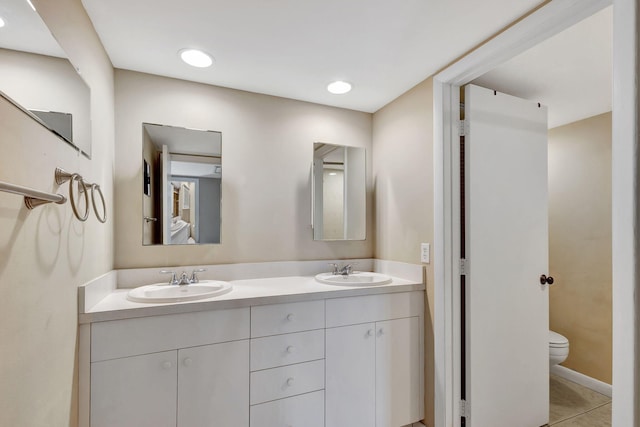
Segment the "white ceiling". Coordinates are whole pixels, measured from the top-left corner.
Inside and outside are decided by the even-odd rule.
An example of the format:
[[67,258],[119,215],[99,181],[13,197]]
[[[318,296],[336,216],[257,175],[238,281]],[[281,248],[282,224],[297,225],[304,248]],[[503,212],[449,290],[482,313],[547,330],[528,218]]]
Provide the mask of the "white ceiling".
[[[164,0],[82,0],[115,66],[128,69],[369,112],[377,110],[538,4],[540,0],[512,1],[504,0],[472,1],[405,0],[398,2],[375,0],[324,0],[245,0],[241,2],[218,0],[183,0],[179,2]],[[611,110],[611,7],[531,49],[478,79],[474,83],[545,104],[549,107],[549,125],[553,127]],[[0,32],[0,47],[64,57],[64,53],[39,17],[24,0],[1,0],[0,14],[8,23]],[[216,57],[215,67],[208,69],[195,69],[180,62],[177,52],[184,47],[201,47]],[[327,82],[339,78],[351,81],[355,89],[347,95],[331,95],[325,89]],[[336,16],[341,6],[344,14]]]
[[167,145],[169,152],[180,154],[200,156],[221,156],[221,151],[222,137],[221,132],[192,129],[170,126],[144,123],[142,127],[147,131],[152,142],[160,151],[163,145]]
[[609,111],[612,107],[612,7],[608,7],[600,12],[532,48],[477,79],[473,83],[508,94],[538,102],[548,107],[549,129]]
[[221,178],[221,164],[201,163],[177,161],[170,161],[170,167],[171,175],[174,176],[196,177],[211,178]]
[[[543,0],[400,0],[238,0],[82,0],[84,5],[115,67],[250,91],[370,112],[374,112],[541,3]],[[215,67],[195,70],[180,61],[178,51],[186,47],[203,49],[215,57]],[[353,83],[353,90],[345,95],[332,95],[326,91],[326,85],[337,78]]]

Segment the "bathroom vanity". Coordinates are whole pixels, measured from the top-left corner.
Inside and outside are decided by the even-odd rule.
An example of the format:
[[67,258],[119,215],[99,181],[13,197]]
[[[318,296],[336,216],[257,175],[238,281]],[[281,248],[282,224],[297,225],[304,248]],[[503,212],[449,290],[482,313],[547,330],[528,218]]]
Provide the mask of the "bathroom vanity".
[[424,284],[396,278],[390,284],[373,287],[344,287],[318,283],[311,276],[288,277],[231,281],[234,290],[220,297],[195,302],[168,304],[143,304],[126,301],[126,290],[115,289],[81,316],[80,390],[87,390],[90,398],[81,399],[81,425],[96,427],[114,426],[247,427],[295,426],[314,427],[369,426],[398,427],[423,419],[423,346]]

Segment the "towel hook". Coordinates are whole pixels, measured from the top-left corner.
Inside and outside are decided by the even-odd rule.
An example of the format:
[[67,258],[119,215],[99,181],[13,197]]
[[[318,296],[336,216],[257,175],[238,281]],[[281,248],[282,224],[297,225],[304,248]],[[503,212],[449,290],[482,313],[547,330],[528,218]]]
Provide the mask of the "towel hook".
[[[103,193],[98,183],[93,183],[91,184],[87,184],[91,189],[91,197],[93,209],[97,219],[102,223],[105,223],[107,219],[107,212],[106,205]],[[102,217],[98,214],[98,208],[97,210],[95,191],[97,190],[98,194],[100,197],[103,208],[103,212]]]
[[[61,185],[68,181],[69,181],[69,195],[73,212],[77,219],[83,222],[87,220],[89,213],[89,195],[87,186],[82,176],[77,173],[70,173],[60,168],[56,168],[55,173],[55,180],[57,184]],[[78,181],[79,187],[79,191],[84,193],[85,197],[85,208],[84,215],[80,215],[76,201],[76,197],[73,190],[75,181]]]

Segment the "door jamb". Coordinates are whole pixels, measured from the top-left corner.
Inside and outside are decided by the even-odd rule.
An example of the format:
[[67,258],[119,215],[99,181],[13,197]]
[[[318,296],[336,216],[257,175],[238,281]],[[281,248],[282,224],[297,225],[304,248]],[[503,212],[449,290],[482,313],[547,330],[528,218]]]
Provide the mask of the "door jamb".
[[640,341],[637,336],[640,328],[640,296],[635,293],[635,285],[640,269],[635,263],[640,208],[636,199],[635,189],[640,186],[637,170],[638,158],[638,88],[634,78],[638,70],[638,60],[640,8],[633,0],[553,0],[436,75],[433,80],[434,112],[434,195],[435,351],[435,423],[437,427],[460,427],[460,335],[460,281],[459,270],[460,204],[457,197],[460,193],[458,135],[459,88],[529,48],[566,29],[614,3],[613,110],[613,237],[613,297],[614,313],[613,426],[627,426],[640,427],[640,414],[634,405],[640,398],[640,373],[633,362],[640,351]]

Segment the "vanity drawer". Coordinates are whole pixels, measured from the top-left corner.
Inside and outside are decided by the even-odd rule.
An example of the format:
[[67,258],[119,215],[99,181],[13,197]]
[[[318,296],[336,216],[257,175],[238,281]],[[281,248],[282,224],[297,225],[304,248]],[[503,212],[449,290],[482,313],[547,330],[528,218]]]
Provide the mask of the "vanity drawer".
[[278,427],[282,426],[301,427],[324,427],[324,390],[315,392],[252,406],[250,410],[250,427]]
[[250,317],[249,308],[238,308],[240,309],[217,310],[128,319],[93,323],[91,327],[91,362],[130,356],[237,340],[249,338]]
[[318,330],[280,335],[251,339],[251,371],[260,370],[309,361],[324,359],[325,355],[325,334],[323,330]]
[[319,329],[325,328],[325,303],[323,299],[319,301],[313,301],[293,303],[259,306],[251,308],[251,337],[259,337]]
[[250,380],[250,404],[252,405],[301,394],[324,389],[325,365],[325,360],[314,361],[259,371],[251,373]]

